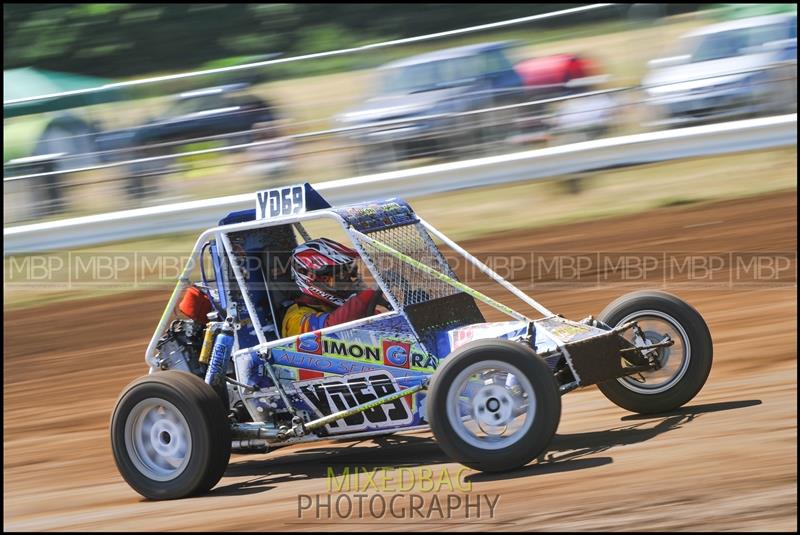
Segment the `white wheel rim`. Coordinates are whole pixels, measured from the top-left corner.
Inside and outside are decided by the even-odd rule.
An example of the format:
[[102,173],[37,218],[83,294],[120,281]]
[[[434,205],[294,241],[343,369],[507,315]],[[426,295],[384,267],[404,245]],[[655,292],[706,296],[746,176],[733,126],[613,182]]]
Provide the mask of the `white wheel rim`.
[[450,385],[447,395],[447,417],[452,428],[463,441],[476,448],[488,450],[499,450],[517,443],[530,429],[536,414],[536,398],[530,381],[519,369],[510,364],[494,360],[475,363],[461,371]]
[[[617,324],[620,325],[635,320],[645,335],[646,341],[635,337],[632,329],[623,334],[625,338],[639,346],[659,342],[668,334],[674,343],[671,347],[657,349],[662,366],[659,370],[640,373],[646,382],[637,381],[630,376],[617,378],[618,382],[627,389],[640,394],[657,394],[667,391],[680,381],[685,374],[691,359],[691,349],[689,338],[681,324],[671,316],[663,312],[654,310],[641,310],[626,316]],[[632,377],[639,377],[638,373]]]
[[125,442],[129,458],[140,472],[148,478],[157,481],[167,481],[177,478],[185,469],[191,456],[191,433],[185,418],[173,404],[163,399],[149,398],[138,403],[131,411],[126,421],[125,430]]

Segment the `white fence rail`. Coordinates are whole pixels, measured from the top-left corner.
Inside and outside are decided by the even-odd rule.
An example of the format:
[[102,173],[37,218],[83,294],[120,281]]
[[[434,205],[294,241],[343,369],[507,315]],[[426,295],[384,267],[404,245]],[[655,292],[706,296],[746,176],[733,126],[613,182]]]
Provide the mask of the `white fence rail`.
[[[791,145],[797,143],[797,113],[782,116],[753,119],[597,140],[509,154],[330,181],[313,185],[333,204],[338,204],[397,196],[415,196],[473,187],[539,179],[614,166],[632,165],[674,159]],[[4,255],[45,251],[189,230],[213,226],[228,212],[254,207],[255,201],[251,194],[238,195],[88,216],[57,221],[4,228]]]

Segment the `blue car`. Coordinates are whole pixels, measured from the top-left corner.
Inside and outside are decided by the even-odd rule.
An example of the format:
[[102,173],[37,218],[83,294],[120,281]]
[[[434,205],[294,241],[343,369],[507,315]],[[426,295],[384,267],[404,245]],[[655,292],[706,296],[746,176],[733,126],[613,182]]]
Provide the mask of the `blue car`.
[[446,149],[472,144],[479,135],[502,132],[504,125],[503,112],[468,114],[472,111],[520,102],[524,94],[524,84],[507,55],[513,42],[493,42],[447,49],[423,54],[386,64],[378,69],[376,90],[366,101],[336,117],[338,126],[344,129],[344,134],[360,146],[362,155],[368,164],[379,164],[391,159],[400,159],[437,154]]
[[[99,132],[94,137],[95,148],[108,161],[124,161],[176,154],[180,145],[196,140],[220,140],[229,145],[247,144],[257,139],[278,137],[277,115],[273,106],[262,99],[246,92],[249,84],[237,83],[185,92],[177,95],[164,112],[142,124],[129,128]],[[146,177],[162,174],[170,169],[172,157],[158,160],[144,161],[131,164],[126,188],[130,196],[141,197],[156,193],[155,183]]]

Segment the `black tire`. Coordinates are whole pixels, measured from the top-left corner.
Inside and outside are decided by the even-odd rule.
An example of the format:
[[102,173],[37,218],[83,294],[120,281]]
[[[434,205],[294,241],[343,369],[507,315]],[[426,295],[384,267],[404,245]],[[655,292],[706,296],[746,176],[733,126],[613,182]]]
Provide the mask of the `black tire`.
[[[114,458],[121,475],[132,488],[144,497],[155,500],[177,499],[208,491],[220,480],[228,464],[231,450],[231,430],[227,415],[218,396],[211,387],[192,374],[173,370],[167,370],[140,378],[128,385],[118,399],[111,421],[111,441]],[[172,404],[186,421],[191,439],[187,462],[184,469],[174,478],[163,481],[159,481],[142,472],[132,460],[132,453],[126,444],[126,426],[133,410],[139,403],[148,399],[164,400]]]
[[[525,465],[545,451],[554,436],[560,420],[561,410],[561,398],[552,372],[544,362],[532,349],[520,343],[494,339],[477,341],[467,344],[446,358],[441,366],[433,376],[427,395],[427,418],[434,435],[442,450],[452,459],[468,467],[485,472],[496,472],[516,469]],[[462,438],[454,428],[448,413],[448,392],[460,373],[473,364],[489,360],[494,360],[513,366],[530,381],[536,401],[536,411],[530,426],[514,443],[501,449],[478,448]]]
[[654,393],[635,392],[622,384],[617,379],[598,384],[600,391],[611,401],[622,408],[637,413],[648,414],[672,411],[682,406],[694,398],[706,382],[711,368],[713,357],[712,339],[707,326],[701,315],[691,306],[672,294],[658,291],[639,291],[622,296],[607,306],[597,318],[611,327],[615,327],[625,318],[634,312],[651,310],[667,315],[682,327],[686,335],[689,348],[688,359],[683,376],[666,390]]

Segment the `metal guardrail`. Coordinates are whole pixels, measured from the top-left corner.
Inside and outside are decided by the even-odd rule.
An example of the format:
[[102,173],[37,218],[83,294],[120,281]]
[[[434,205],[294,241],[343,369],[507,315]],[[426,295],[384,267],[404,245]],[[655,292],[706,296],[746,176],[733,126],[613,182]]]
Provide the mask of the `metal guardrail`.
[[[329,181],[314,185],[331,203],[339,204],[392,196],[415,196],[473,187],[537,179],[610,167],[633,165],[667,160],[797,144],[797,113],[787,115],[700,126],[596,140],[522,152]],[[101,214],[43,223],[4,228],[4,255],[52,250],[196,229],[215,225],[226,212],[254,207],[254,199],[250,193],[203,200]]]

